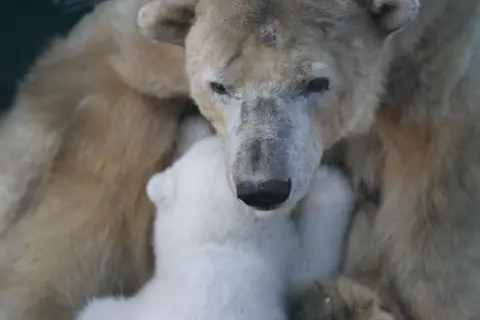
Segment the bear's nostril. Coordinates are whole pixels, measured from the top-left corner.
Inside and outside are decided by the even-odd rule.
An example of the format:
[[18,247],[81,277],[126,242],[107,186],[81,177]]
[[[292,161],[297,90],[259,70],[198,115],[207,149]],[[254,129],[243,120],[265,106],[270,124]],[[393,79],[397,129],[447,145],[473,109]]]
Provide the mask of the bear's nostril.
[[272,210],[278,207],[289,198],[291,190],[291,180],[284,181],[282,180],[271,179],[271,180],[256,182],[241,182],[236,184],[237,198],[247,205],[256,209],[265,211]]

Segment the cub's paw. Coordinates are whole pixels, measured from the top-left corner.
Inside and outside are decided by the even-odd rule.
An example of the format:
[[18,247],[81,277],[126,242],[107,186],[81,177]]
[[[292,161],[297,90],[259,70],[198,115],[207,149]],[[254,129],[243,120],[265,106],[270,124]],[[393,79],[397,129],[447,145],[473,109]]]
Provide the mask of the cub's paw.
[[347,278],[341,277],[334,281],[322,283],[315,283],[297,299],[290,319],[295,320],[396,320],[394,316],[388,312],[377,295],[371,290]]

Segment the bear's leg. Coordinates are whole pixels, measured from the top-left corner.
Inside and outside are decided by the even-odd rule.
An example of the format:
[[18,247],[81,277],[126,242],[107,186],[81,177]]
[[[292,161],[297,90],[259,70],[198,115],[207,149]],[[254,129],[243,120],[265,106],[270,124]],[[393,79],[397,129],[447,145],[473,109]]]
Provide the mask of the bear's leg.
[[[379,258],[371,253],[375,251],[370,250],[372,222],[375,218],[377,208],[374,204],[366,202],[356,213],[351,223],[346,246],[347,256],[344,267],[344,273],[350,277],[341,277],[335,280],[327,279],[318,281],[311,285],[295,298],[292,317],[293,320],[400,320],[400,318],[393,315],[384,298],[377,294],[373,288],[377,288],[379,283],[374,282],[380,277],[374,267]],[[352,280],[352,278],[362,278],[362,283]],[[362,284],[367,283],[368,287]]]
[[389,312],[384,307],[382,299],[372,290],[348,278],[340,277],[335,280],[331,280],[319,282],[312,285],[297,298],[300,303],[294,311],[290,319],[293,320],[392,320],[397,319]]

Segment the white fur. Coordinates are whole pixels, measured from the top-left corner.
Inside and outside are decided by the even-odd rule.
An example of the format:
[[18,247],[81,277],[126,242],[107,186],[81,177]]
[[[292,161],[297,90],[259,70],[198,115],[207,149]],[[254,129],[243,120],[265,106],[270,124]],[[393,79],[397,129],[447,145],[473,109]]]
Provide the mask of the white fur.
[[206,119],[200,116],[187,116],[182,122],[179,128],[179,138],[176,145],[175,152],[173,156],[174,161],[181,157],[194,143],[210,135],[214,134],[214,129]]
[[242,204],[229,192],[222,141],[216,136],[203,139],[192,147],[169,169],[152,177],[147,186],[147,193],[157,208],[154,243],[156,259],[156,271],[151,281],[133,298],[110,298],[94,300],[78,316],[77,320],[165,320],[286,320],[285,303],[286,295],[316,279],[331,276],[337,269],[340,256],[340,250],[353,199],[349,186],[340,174],[328,168],[321,168],[315,177],[310,192],[302,203],[298,224],[287,214],[277,214],[265,219],[259,219],[253,210]]

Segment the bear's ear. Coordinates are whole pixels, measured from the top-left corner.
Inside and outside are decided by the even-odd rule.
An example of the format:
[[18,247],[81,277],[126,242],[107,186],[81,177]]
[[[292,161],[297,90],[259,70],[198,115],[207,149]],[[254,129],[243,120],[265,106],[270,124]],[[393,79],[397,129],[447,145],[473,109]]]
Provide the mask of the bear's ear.
[[198,0],[154,0],[145,5],[139,10],[137,18],[137,23],[140,33],[155,42],[164,43],[169,43],[181,46],[184,46],[185,39],[194,20],[195,14],[195,8]]
[[420,8],[419,0],[369,0],[369,10],[375,23],[385,35],[389,35],[394,32],[398,31],[404,27],[415,18]]
[[151,177],[147,184],[146,191],[148,197],[153,204],[158,205],[167,201],[174,195],[174,184],[172,175],[170,169],[166,169],[165,171],[156,174]]

